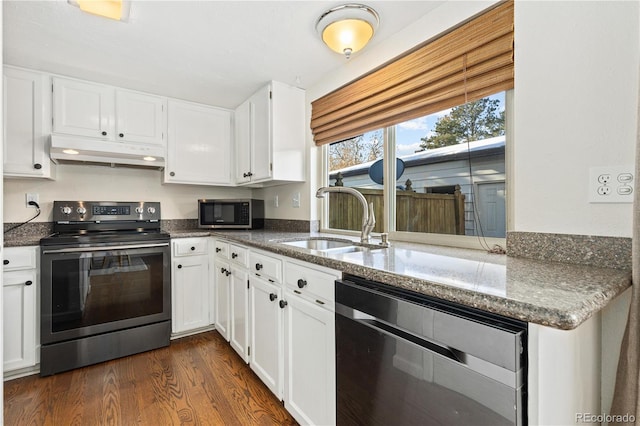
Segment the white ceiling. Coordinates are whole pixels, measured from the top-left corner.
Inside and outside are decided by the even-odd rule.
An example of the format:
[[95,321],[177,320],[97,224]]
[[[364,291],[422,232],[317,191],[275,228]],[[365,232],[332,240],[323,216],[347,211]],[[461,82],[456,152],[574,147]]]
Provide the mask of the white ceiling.
[[[345,64],[345,58],[329,50],[315,32],[315,22],[322,12],[341,3],[333,1],[132,1],[130,20],[126,23],[109,20],[84,13],[64,0],[29,1],[21,0],[3,0],[4,63],[31,68],[233,109],[270,79],[308,88],[328,73]],[[366,1],[381,14],[380,28],[367,49],[398,32],[439,5],[443,1]]]

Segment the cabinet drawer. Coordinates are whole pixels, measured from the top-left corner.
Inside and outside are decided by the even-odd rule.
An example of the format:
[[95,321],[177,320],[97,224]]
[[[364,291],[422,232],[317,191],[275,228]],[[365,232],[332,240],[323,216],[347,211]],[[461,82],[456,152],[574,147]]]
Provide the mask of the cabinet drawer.
[[201,255],[207,253],[207,244],[208,242],[206,238],[187,238],[181,239],[174,240],[173,244],[174,248],[174,256],[178,256]]
[[229,244],[228,243],[224,241],[216,240],[214,246],[215,256],[218,258],[224,259],[228,259],[229,248]]
[[250,258],[250,265],[251,272],[264,277],[278,283],[282,283],[282,262],[280,259],[276,258],[252,251],[249,256]]
[[4,271],[8,271],[26,269],[36,269],[37,252],[38,248],[36,247],[20,247],[18,248],[7,248],[4,250],[3,269]]
[[334,294],[335,280],[340,277],[340,272],[327,271],[323,271],[312,265],[293,262],[289,260],[285,262],[284,268],[285,284],[294,292],[312,301],[318,300],[323,303],[326,303],[329,307],[333,308],[335,299]]
[[244,247],[232,244],[229,244],[229,258],[231,262],[239,265],[246,268],[248,265],[249,258],[248,257],[248,249]]

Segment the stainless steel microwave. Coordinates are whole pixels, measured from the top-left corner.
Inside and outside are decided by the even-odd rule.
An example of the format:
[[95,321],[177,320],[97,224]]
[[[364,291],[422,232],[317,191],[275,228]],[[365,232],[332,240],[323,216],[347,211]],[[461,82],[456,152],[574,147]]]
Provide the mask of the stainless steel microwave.
[[257,229],[264,227],[264,200],[248,199],[223,200],[201,199],[198,202],[198,225],[200,228]]

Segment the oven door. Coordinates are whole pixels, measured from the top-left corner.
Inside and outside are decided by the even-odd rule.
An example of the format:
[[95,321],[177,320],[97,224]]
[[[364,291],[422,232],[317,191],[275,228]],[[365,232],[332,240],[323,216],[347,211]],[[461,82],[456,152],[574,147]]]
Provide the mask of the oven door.
[[169,320],[171,316],[170,247],[167,241],[142,244],[100,247],[41,247],[41,343],[45,344],[63,341]]

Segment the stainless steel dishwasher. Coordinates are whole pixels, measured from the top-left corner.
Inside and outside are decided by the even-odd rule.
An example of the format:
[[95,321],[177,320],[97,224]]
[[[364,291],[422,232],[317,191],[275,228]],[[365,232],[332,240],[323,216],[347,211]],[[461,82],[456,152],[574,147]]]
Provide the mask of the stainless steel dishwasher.
[[526,323],[355,277],[346,275],[344,279],[336,282],[336,345],[337,425],[526,425]]

